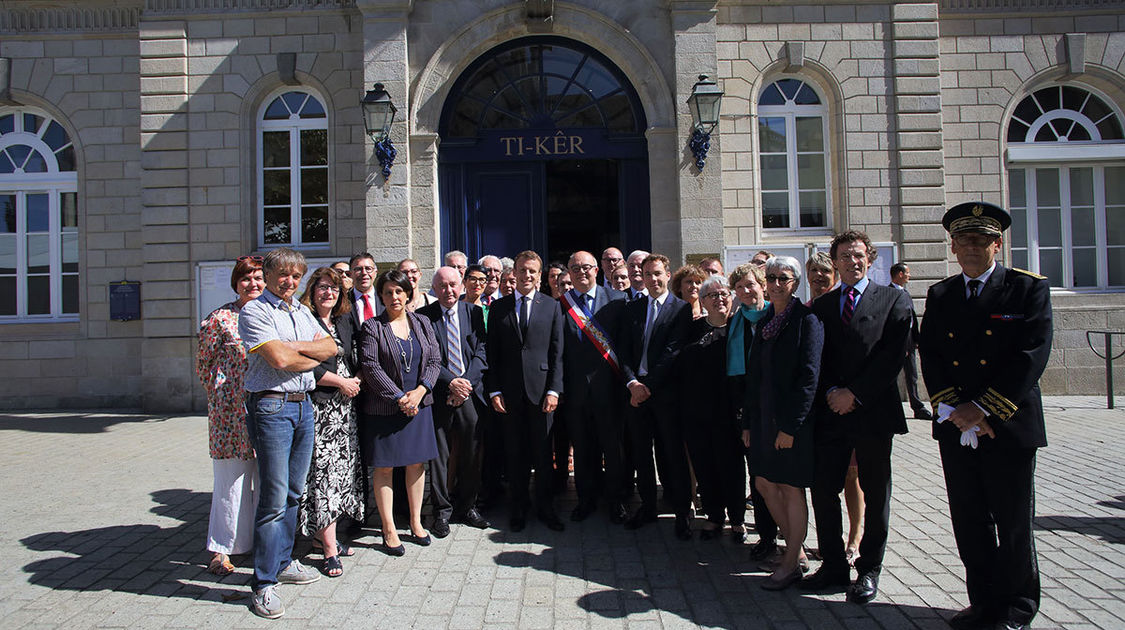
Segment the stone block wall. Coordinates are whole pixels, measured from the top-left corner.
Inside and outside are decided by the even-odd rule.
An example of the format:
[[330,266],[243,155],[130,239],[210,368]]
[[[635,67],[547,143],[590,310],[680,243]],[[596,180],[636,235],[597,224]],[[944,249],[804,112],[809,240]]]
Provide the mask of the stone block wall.
[[138,43],[136,36],[137,11],[118,7],[107,12],[97,21],[64,8],[42,11],[33,20],[29,13],[11,8],[0,21],[0,57],[10,59],[11,95],[16,104],[44,110],[66,128],[77,151],[78,184],[80,296],[78,322],[58,323],[5,324],[0,329],[0,409],[103,407],[139,407],[142,403],[141,387],[143,323],[110,321],[109,282],[143,280],[142,205],[140,186]]

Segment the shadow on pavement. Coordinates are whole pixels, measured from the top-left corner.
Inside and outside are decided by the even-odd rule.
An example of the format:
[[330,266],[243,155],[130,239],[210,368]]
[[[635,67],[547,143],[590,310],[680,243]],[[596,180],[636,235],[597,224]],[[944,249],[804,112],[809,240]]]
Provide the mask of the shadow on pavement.
[[0,413],[0,431],[8,430],[41,433],[91,434],[105,432],[111,427],[118,424],[129,423],[164,422],[169,417],[156,417],[144,414],[112,413],[76,413],[72,412],[62,413],[43,412],[14,415]]
[[[631,544],[618,540],[599,548],[570,547],[565,534],[555,534],[532,522],[514,541],[511,533],[502,531],[488,534],[496,542],[532,542],[549,546],[537,553],[525,551],[504,551],[495,556],[496,565],[546,571],[587,581],[587,592],[575,598],[578,606],[589,613],[610,619],[621,619],[654,611],[677,616],[699,626],[727,628],[804,627],[868,627],[876,619],[879,627],[898,628],[943,627],[956,610],[893,604],[878,599],[864,607],[844,601],[842,591],[828,597],[804,593],[795,587],[778,593],[760,590],[759,583],[768,577],[752,563],[733,560],[728,541],[672,543],[683,546],[683,553],[670,552],[661,545],[639,539]],[[656,527],[671,527],[665,518]]]
[[148,524],[121,525],[68,532],[57,531],[38,534],[20,540],[30,550],[68,554],[31,562],[23,567],[23,571],[30,574],[29,583],[55,589],[80,591],[103,590],[148,595],[229,602],[245,598],[252,571],[242,568],[230,576],[221,579],[208,573],[205,566],[210,556],[204,549],[211,495],[183,489],[152,491],[151,496],[157,504],[150,512],[185,521],[177,527],[164,527]]
[[1040,530],[1053,531],[1068,531],[1100,539],[1105,542],[1112,544],[1125,544],[1125,517],[1100,517],[1051,515],[1053,516],[1039,516],[1034,519],[1035,528]]

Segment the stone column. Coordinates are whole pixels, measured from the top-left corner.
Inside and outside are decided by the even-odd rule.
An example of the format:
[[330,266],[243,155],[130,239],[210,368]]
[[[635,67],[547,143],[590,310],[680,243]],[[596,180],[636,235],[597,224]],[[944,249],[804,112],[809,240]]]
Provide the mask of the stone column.
[[[721,144],[717,126],[713,132],[706,165],[702,171],[696,168],[692,154],[688,146],[693,131],[692,120],[687,101],[700,73],[717,78],[716,12],[714,0],[671,0],[669,4],[674,42],[675,75],[674,98],[678,123],[675,146],[667,149],[664,160],[678,158],[679,217],[657,215],[657,199],[661,193],[658,173],[650,166],[653,177],[652,193],[653,207],[652,225],[653,237],[653,250],[667,255],[677,267],[688,253],[715,253],[721,250],[723,238]],[[650,133],[650,147],[657,138]]]
[[898,195],[901,213],[900,259],[910,264],[913,278],[909,288],[916,299],[923,298],[930,282],[947,276],[945,231],[940,224],[945,204],[944,170],[939,53],[938,3],[897,4],[892,7],[892,63],[894,118],[894,144],[898,150]]
[[410,255],[412,239],[410,205],[411,149],[409,141],[409,68],[407,54],[407,28],[409,15],[413,8],[413,0],[356,0],[363,17],[364,59],[363,75],[366,90],[376,83],[382,83],[398,110],[390,135],[397,154],[389,179],[383,176],[370,139],[365,140],[368,169],[366,181],[366,243],[369,251],[381,262],[397,261]]
[[149,411],[182,410],[190,409],[193,372],[193,343],[195,328],[192,306],[193,271],[191,249],[189,194],[191,187],[189,164],[186,23],[182,21],[142,21],[139,26],[140,52],[140,135],[142,182],[142,205],[141,234],[143,249],[142,315],[145,340],[142,349],[144,407]]

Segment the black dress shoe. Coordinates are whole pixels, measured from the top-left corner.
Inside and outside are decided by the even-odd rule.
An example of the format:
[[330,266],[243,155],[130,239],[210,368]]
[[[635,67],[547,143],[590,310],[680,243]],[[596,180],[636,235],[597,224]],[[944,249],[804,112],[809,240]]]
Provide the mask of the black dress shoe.
[[554,511],[555,510],[543,509],[536,512],[537,519],[553,531],[563,531],[566,527]]
[[800,584],[801,590],[815,592],[832,590],[838,592],[847,588],[851,584],[849,567],[835,568],[823,564],[816,572],[804,578]]
[[521,532],[526,526],[526,512],[518,511],[513,513],[509,523],[511,532]]
[[854,583],[847,589],[846,596],[847,601],[859,604],[866,604],[876,597],[877,593],[879,575],[877,571],[867,571],[859,575]]
[[733,543],[737,545],[741,545],[745,543],[747,534],[744,526],[732,526],[731,529],[730,536]]
[[623,504],[619,503],[612,503],[609,510],[610,514],[610,522],[614,524],[621,524],[625,522],[628,517]]
[[434,537],[442,539],[448,536],[450,532],[449,521],[446,519],[438,517],[439,518],[435,518],[430,528],[430,531]]
[[970,606],[955,614],[949,621],[949,625],[955,630],[982,630],[991,625],[991,619],[981,608]]
[[777,550],[777,544],[775,539],[760,539],[752,546],[749,556],[751,560],[760,561],[768,558],[774,555]]
[[646,524],[654,522],[658,519],[655,512],[642,506],[631,517],[626,520],[624,525],[625,529],[633,530],[638,529]]
[[593,502],[580,502],[576,508],[570,513],[570,520],[574,522],[581,522],[587,518],[596,511],[596,504]]
[[1023,630],[1029,627],[1028,624],[1011,620],[1005,620],[1001,621],[997,621],[994,626],[993,630]]
[[491,523],[487,520],[478,512],[476,508],[471,508],[466,512],[459,516],[455,517],[455,522],[462,523],[478,529],[486,529],[491,527]]
[[394,547],[390,547],[385,540],[382,543],[382,549],[386,554],[391,556],[400,557],[405,555],[405,546],[400,542],[399,546]]
[[717,539],[721,537],[721,528],[709,529],[705,528],[700,530],[700,540],[710,540]]
[[677,516],[675,520],[675,534],[678,539],[686,541],[692,539],[692,531],[689,517],[685,516]]
[[932,420],[933,417],[930,411],[923,407],[914,410],[914,418],[922,420]]

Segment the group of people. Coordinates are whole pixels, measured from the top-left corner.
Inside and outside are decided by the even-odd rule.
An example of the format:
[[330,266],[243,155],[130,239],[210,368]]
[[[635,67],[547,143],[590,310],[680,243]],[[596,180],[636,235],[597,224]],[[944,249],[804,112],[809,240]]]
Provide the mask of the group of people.
[[[553,506],[553,493],[568,479],[571,449],[577,504],[568,518],[579,523],[605,507],[609,521],[636,531],[670,511],[677,538],[692,539],[694,502],[701,504],[700,539],[717,539],[726,525],[735,541],[744,542],[748,475],[758,540],[750,557],[769,562],[765,589],[846,590],[847,600],[863,604],[875,598],[889,531],[892,437],[908,430],[896,379],[905,368],[915,418],[931,419],[913,386],[915,345],[934,410],[957,544],[967,569],[970,606],[952,619],[956,628],[1029,624],[1038,607],[1038,577],[1032,536],[1034,449],[1046,445],[1037,383],[1050,348],[1050,296],[1043,278],[995,263],[1009,215],[990,203],[950,208],[945,220],[962,273],[931,287],[921,330],[916,325],[905,264],[892,267],[892,286],[875,285],[867,274],[878,253],[864,232],[845,231],[805,263],[764,251],[726,275],[715,257],[674,270],[667,256],[641,251],[574,252],[565,263],[546,266],[536,252],[522,251],[511,260],[489,255],[470,265],[462,252],[449,252],[427,288],[413,259],[380,274],[370,253],[313,272],[299,301],[294,295],[306,270],[303,256],[285,248],[237,260],[230,282],[239,299],[212,312],[200,330],[199,373],[207,390],[215,484],[208,544],[212,572],[230,572],[229,555],[254,551],[254,613],[273,619],[284,613],[276,584],[307,583],[320,577],[291,556],[298,529],[323,549],[325,575],[340,576],[351,549],[336,536],[338,519],[364,520],[369,467],[385,554],[404,555],[403,540],[424,546],[450,533],[450,522],[490,528],[477,505],[498,498],[506,476],[510,530],[524,530],[531,515],[552,531],[566,528]],[[403,469],[410,535],[400,535],[394,520],[395,469]],[[810,490],[821,567],[809,576],[805,545],[809,516],[806,489]],[[428,466],[433,518],[428,531],[420,519]],[[846,496],[851,530],[844,536],[839,495]],[[805,304],[797,295],[803,276],[813,297]]]

